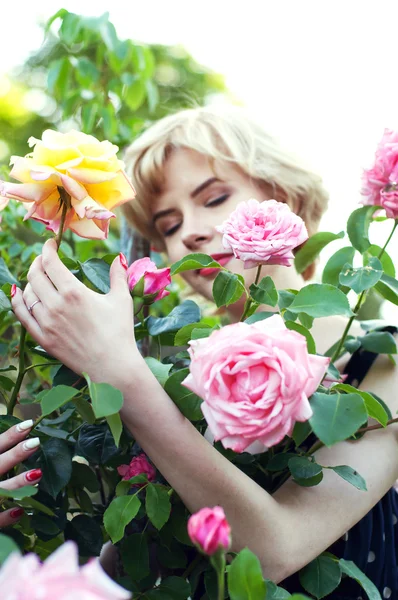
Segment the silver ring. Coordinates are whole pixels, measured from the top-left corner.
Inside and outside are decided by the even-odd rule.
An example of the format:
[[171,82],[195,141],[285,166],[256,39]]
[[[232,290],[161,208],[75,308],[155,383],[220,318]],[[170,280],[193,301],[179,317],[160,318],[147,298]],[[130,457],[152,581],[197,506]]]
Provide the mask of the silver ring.
[[39,299],[38,299],[36,300],[28,307],[28,311],[29,311],[31,315],[32,313],[33,307],[38,303],[42,301]]

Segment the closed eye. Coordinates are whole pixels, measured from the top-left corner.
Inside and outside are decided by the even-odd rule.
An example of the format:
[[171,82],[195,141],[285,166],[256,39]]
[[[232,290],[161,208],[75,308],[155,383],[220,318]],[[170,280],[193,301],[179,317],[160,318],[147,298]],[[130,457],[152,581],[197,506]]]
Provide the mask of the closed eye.
[[225,194],[213,200],[205,205],[207,207],[212,206],[216,206],[223,203],[224,201],[228,199],[229,195],[230,194]]
[[167,230],[164,233],[163,231],[163,236],[166,237],[173,235],[178,229],[180,227],[180,223]]

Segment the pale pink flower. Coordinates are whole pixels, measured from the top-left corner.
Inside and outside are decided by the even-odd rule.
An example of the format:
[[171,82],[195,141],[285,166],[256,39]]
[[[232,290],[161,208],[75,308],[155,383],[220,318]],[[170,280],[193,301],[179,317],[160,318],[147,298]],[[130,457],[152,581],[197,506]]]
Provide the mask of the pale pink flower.
[[108,234],[110,219],[115,217],[113,210],[118,206],[134,198],[135,190],[123,170],[125,164],[117,158],[118,147],[105,140],[101,142],[94,137],[77,131],[62,133],[47,129],[43,134],[41,140],[30,138],[29,143],[33,148],[32,153],[24,157],[13,156],[11,160],[13,166],[10,175],[22,184],[0,181],[0,206],[10,198],[24,203],[27,210],[24,220],[31,218],[43,222],[49,230],[58,233],[62,214],[59,188],[63,188],[71,198],[63,230],[69,229],[83,238],[98,239],[105,239]]
[[36,554],[29,554],[22,556],[15,554],[11,554],[6,561],[0,571],[0,584],[2,600],[128,600],[131,596],[130,592],[118,585],[106,575],[97,559],[93,559],[81,568],[79,566],[76,545],[72,542],[66,542],[47,558],[43,565]]
[[[118,473],[122,476],[123,480],[128,480],[136,476],[141,474],[146,475],[149,482],[154,481],[156,476],[156,471],[154,467],[149,463],[145,455],[143,453],[135,457],[131,460],[130,464],[122,465],[117,468]],[[134,485],[140,486],[143,484],[135,484]]]
[[308,239],[308,233],[302,219],[290,210],[287,204],[273,200],[267,200],[260,203],[256,199],[251,199],[246,202],[239,203],[235,210],[223,224],[216,227],[216,230],[223,234],[223,242],[224,248],[232,250],[236,258],[243,260],[245,269],[267,264],[274,265],[291,266],[294,259],[293,250]]
[[135,289],[140,280],[144,277],[143,288],[143,292],[138,285],[139,291],[137,295],[142,296],[157,294],[153,300],[159,300],[170,294],[170,292],[164,288],[171,283],[170,268],[162,268],[158,269],[155,263],[148,257],[144,257],[131,264],[127,271],[127,275],[129,288],[134,294]]
[[188,533],[191,540],[202,552],[210,556],[214,554],[220,549],[227,551],[231,544],[231,528],[225,516],[224,510],[219,506],[212,508],[203,508],[189,518],[188,523]]
[[209,337],[190,341],[189,351],[191,359],[190,373],[182,383],[203,399],[202,412],[217,442],[221,440],[224,447],[239,452],[259,453],[278,443],[287,435],[291,435],[295,422],[308,420],[313,415],[308,399],[318,388],[330,359],[308,353],[306,339],[298,332],[287,329],[282,318],[277,314],[267,319],[251,324],[241,322],[229,325],[213,332]]
[[363,197],[362,202],[365,205],[379,205],[384,208],[388,217],[398,219],[398,190],[395,189],[398,184],[398,132],[386,128],[384,132],[375,154],[375,158],[373,166],[369,169],[364,170],[362,181],[362,188],[361,193]]

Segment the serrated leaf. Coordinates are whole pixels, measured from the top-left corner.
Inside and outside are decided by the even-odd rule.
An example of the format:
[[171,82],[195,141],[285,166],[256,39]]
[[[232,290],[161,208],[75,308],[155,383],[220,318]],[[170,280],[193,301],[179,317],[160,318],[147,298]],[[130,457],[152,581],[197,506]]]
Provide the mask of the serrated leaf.
[[374,213],[382,207],[379,206],[364,206],[355,210],[350,216],[347,223],[347,232],[352,246],[361,253],[365,252],[371,245],[368,237],[369,227]]
[[351,393],[357,393],[363,398],[368,415],[372,418],[376,420],[385,427],[390,417],[385,408],[371,393],[356,389],[355,387],[348,384],[341,383],[334,386],[333,385],[333,389],[339,389],[346,392]]
[[354,290],[358,294],[365,290],[369,289],[377,283],[381,277],[383,272],[381,263],[376,257],[371,257],[368,262],[367,266],[356,268],[347,263],[344,266],[339,276],[339,283],[342,285]]
[[171,275],[183,272],[189,270],[193,270],[205,268],[221,268],[221,265],[210,256],[202,253],[193,253],[176,262],[171,265],[170,271]]
[[316,348],[315,341],[309,330],[304,326],[294,322],[290,321],[285,321],[285,325],[287,329],[296,331],[305,337],[307,344],[307,349],[310,354],[316,354]]
[[305,269],[313,263],[324,247],[335,240],[343,238],[345,234],[343,231],[337,234],[329,232],[317,232],[307,240],[301,249],[296,253],[294,261],[295,266],[298,273],[302,273]]
[[330,446],[351,436],[366,422],[368,417],[364,401],[358,393],[342,394],[326,394],[317,392],[311,396],[310,402],[313,414],[309,421],[314,432],[317,436],[326,446]]
[[378,590],[371,580],[356,566],[354,562],[345,560],[346,559],[339,559],[339,564],[343,573],[356,580],[361,586],[365,591],[368,596],[369,600],[381,600],[380,594]]
[[203,414],[201,410],[202,399],[180,383],[189,375],[189,369],[183,369],[173,373],[167,380],[164,388],[166,392],[174,402],[185,417],[192,421],[195,421],[203,419]]
[[293,302],[288,307],[290,312],[297,313],[303,312],[310,316],[315,318],[336,315],[340,315],[349,317],[353,315],[346,296],[340,290],[329,284],[309,284],[300,290],[294,298]]
[[236,302],[241,297],[245,290],[244,281],[242,276],[230,272],[230,271],[223,270],[219,272],[214,281],[212,291],[213,297],[217,307],[227,306]]
[[78,394],[79,394],[79,390],[75,389],[75,388],[63,385],[58,385],[47,392],[42,398],[40,403],[43,417],[50,414],[68,402]]
[[101,259],[97,258],[93,258],[82,263],[78,262],[85,276],[92,285],[100,292],[104,294],[108,293],[110,289],[110,279],[109,275],[110,267],[106,262]]
[[120,438],[123,430],[123,425],[119,413],[114,413],[116,414],[106,416],[106,420],[108,424],[110,430],[114,439],[115,444],[118,448],[120,442]]
[[295,456],[290,458],[288,462],[288,466],[293,478],[298,480],[305,479],[310,479],[318,475],[322,472],[322,467],[315,462],[313,462],[306,457]]
[[266,596],[266,585],[264,580],[260,563],[258,557],[251,552],[248,548],[241,550],[232,563],[229,568],[228,575],[228,588],[231,600],[265,600]]
[[171,508],[170,499],[167,490],[159,485],[153,484],[149,484],[146,489],[146,511],[150,520],[159,531],[169,519]]
[[0,497],[7,498],[12,498],[18,500],[22,500],[37,494],[38,490],[35,486],[27,485],[20,488],[14,490],[10,490],[4,489],[0,487]]
[[115,543],[121,540],[124,534],[125,527],[132,521],[138,512],[141,504],[136,495],[131,495],[127,496],[121,496],[114,498],[104,513],[104,526],[113,543]]
[[318,599],[320,599],[329,594],[337,588],[341,580],[341,569],[338,562],[327,556],[321,555],[314,560],[301,570],[299,574],[300,582],[304,589]]
[[262,278],[258,285],[254,284],[255,283],[251,284],[249,290],[251,295],[254,300],[260,304],[263,304],[274,307],[278,302],[278,293],[276,289],[275,285],[271,277],[267,276]]
[[342,269],[345,264],[349,264],[352,265],[355,253],[355,248],[348,246],[340,249],[334,254],[330,257],[325,266],[322,275],[322,283],[326,284],[330,284],[335,286],[339,286],[339,276]]
[[363,491],[367,491],[366,481],[363,478],[358,472],[351,467],[344,465],[340,465],[342,466],[327,467],[332,470],[336,473],[342,478],[351,484],[359,490]]
[[119,412],[123,405],[123,396],[121,392],[108,383],[98,383],[92,382],[89,376],[85,372],[83,374],[87,381],[92,402],[92,407],[96,418],[101,418],[109,416]]
[[163,387],[169,376],[169,372],[172,366],[171,364],[165,364],[152,357],[145,357],[145,361],[152,373]]

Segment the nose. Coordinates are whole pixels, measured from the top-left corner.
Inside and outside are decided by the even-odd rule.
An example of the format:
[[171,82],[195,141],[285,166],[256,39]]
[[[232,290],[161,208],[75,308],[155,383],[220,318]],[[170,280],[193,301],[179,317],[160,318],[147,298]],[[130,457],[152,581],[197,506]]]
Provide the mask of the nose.
[[200,224],[196,224],[196,226],[192,226],[189,231],[187,230],[182,233],[182,241],[188,250],[192,252],[198,251],[203,248],[207,246],[209,242],[211,242],[216,232],[215,230],[209,226],[200,226]]

